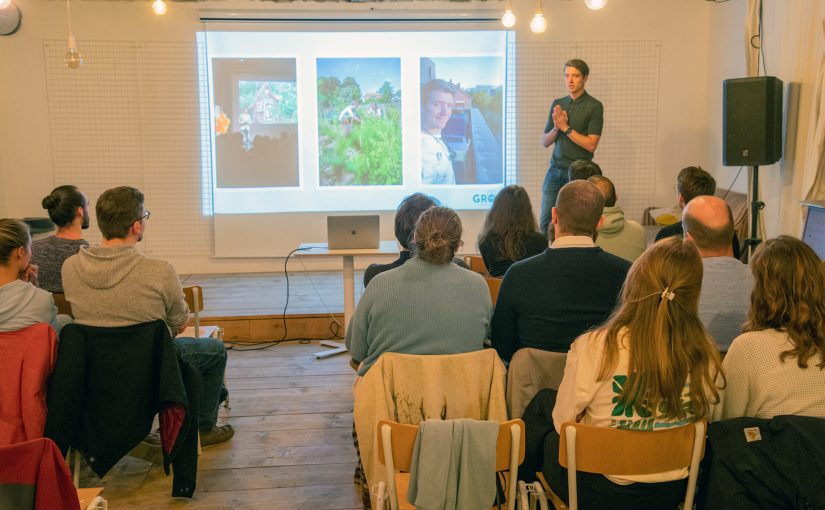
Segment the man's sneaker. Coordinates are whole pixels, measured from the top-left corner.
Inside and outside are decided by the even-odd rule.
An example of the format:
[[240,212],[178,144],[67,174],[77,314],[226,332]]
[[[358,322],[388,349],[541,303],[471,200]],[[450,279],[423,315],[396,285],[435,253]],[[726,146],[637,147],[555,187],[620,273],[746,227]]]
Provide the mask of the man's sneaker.
[[217,426],[213,427],[210,431],[200,434],[200,441],[202,447],[214,446],[225,442],[231,439],[234,435],[234,430],[232,426],[227,424],[228,425]]
[[135,447],[129,454],[130,456],[142,459],[158,465],[163,465],[163,452],[160,445],[151,445],[144,440]]
[[145,437],[142,442],[147,444],[151,446],[155,446],[159,447],[162,446],[160,437],[159,432],[155,431],[157,432],[152,432]]

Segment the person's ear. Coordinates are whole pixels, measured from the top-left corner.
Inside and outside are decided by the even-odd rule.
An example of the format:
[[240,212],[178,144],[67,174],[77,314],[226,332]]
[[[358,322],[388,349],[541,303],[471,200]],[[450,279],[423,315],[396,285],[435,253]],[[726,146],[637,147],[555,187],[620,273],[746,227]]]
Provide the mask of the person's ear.
[[597,232],[601,230],[605,221],[605,217],[606,216],[602,215],[599,220],[596,226],[596,230]]
[[556,207],[552,207],[551,212],[551,223],[554,224],[558,224],[558,220],[557,209]]

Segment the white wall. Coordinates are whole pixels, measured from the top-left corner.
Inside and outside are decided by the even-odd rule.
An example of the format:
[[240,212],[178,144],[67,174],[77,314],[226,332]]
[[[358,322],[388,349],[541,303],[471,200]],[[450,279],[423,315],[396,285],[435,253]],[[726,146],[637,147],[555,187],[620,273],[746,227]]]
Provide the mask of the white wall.
[[[782,79],[784,86],[784,131],[783,158],[776,164],[759,168],[760,199],[765,202],[763,239],[783,234],[800,236],[804,209],[798,204],[806,195],[805,183],[812,182],[804,157],[808,140],[812,133],[811,118],[814,113],[814,81],[818,65],[825,49],[822,32],[825,1],[817,0],[764,0],[763,13],[763,45],[767,74]],[[746,76],[744,30],[748,2],[741,0],[712,5],[709,30],[710,39],[716,43],[708,47],[707,86],[709,97],[706,112],[709,123],[708,136],[704,143],[706,168],[714,172],[720,186],[729,184],[738,167],[721,167],[721,120],[722,116],[721,83],[722,79]],[[734,188],[745,193],[749,189],[744,170]]]
[[[686,165],[711,161],[721,144],[718,128],[722,114],[701,115],[708,107],[713,73],[722,73],[732,58],[712,59],[717,39],[726,40],[732,37],[719,22],[719,12],[730,11],[727,17],[739,24],[735,6],[690,0],[613,0],[600,12],[588,11],[581,0],[569,1],[544,0],[544,9],[549,21],[549,31],[539,36],[530,33],[528,26],[533,2],[515,2],[520,40],[575,41],[623,41],[656,40],[661,41],[661,62],[656,167],[656,205],[673,204],[673,184],[677,171]],[[50,149],[49,119],[44,62],[44,40],[64,38],[66,33],[65,3],[34,0],[17,0],[24,16],[24,25],[18,34],[0,39],[0,109],[0,216],[41,216],[40,199],[55,185]],[[114,41],[192,41],[202,26],[198,21],[198,10],[213,8],[330,10],[331,4],[310,2],[278,4],[235,0],[220,2],[169,2],[169,12],[164,18],[151,15],[148,2],[107,2],[75,0],[72,4],[73,28],[82,52],[83,40]],[[213,260],[208,252],[200,256],[172,261],[180,272],[220,272],[281,270],[283,262],[277,259],[245,259]],[[335,4],[336,9],[359,12],[369,9],[486,9],[504,6],[497,3],[398,2],[367,4]],[[464,213],[466,251],[473,251],[475,234],[483,218],[481,214]],[[389,214],[382,218],[385,234],[392,231]]]

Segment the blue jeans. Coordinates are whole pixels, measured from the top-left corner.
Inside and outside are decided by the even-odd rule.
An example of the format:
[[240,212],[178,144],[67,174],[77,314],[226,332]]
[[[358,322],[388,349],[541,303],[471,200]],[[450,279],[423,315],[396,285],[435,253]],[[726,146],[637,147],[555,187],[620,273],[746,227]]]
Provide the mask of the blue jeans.
[[560,189],[569,182],[569,168],[562,168],[551,165],[548,170],[542,186],[542,194],[541,209],[539,223],[539,231],[547,236],[548,232],[548,227],[551,221],[551,211],[555,204]]
[[219,405],[226,392],[223,382],[227,358],[226,349],[222,341],[214,338],[199,338],[183,337],[174,339],[173,344],[183,360],[198,370],[202,377],[202,389],[199,404],[198,429],[202,433],[207,432],[216,426]]

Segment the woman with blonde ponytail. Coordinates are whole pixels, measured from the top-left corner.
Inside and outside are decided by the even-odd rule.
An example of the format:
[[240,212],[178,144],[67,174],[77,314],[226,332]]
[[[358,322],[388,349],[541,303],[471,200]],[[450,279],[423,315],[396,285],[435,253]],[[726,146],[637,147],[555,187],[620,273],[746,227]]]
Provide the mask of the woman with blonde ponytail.
[[[603,326],[579,337],[572,345],[567,358],[564,377],[557,394],[551,390],[542,390],[524,412],[530,441],[543,451],[543,472],[553,490],[566,500],[566,473],[558,463],[559,432],[563,423],[575,421],[598,426],[649,431],[681,425],[709,417],[713,406],[719,402],[719,387],[724,385],[719,354],[697,315],[703,268],[701,260],[694,244],[672,236],[648,248],[632,266],[623,287],[617,309]],[[686,485],[687,469],[650,475],[618,477],[579,473],[579,501],[588,502],[581,508],[613,508],[676,509],[683,498]],[[543,417],[546,424],[544,434],[533,425]],[[546,423],[552,409],[552,424]]]

